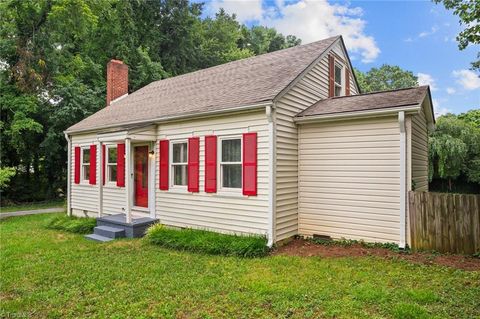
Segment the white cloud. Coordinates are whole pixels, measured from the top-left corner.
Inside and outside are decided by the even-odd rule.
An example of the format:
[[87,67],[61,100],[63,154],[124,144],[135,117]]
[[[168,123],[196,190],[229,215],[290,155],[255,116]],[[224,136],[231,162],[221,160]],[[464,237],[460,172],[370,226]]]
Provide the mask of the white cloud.
[[431,90],[434,91],[438,90],[437,89],[436,84],[434,79],[430,74],[422,73],[418,73],[417,76],[419,85],[429,85]]
[[438,99],[432,99],[433,106],[434,110],[434,113],[435,117],[440,117],[438,116],[444,115],[448,113],[451,113],[451,110],[447,108],[443,107],[441,107],[441,104]]
[[438,31],[438,27],[434,26],[428,31],[424,31],[418,34],[418,37],[421,38],[429,36],[434,34]]
[[209,2],[207,6],[207,11],[210,15],[214,15],[221,8],[225,9],[226,12],[231,14],[234,13],[236,14],[238,20],[242,22],[249,21],[261,20],[263,15],[262,4],[262,0],[214,0]]
[[285,35],[292,34],[302,39],[303,44],[308,43],[337,35],[342,35],[347,47],[353,58],[358,55],[364,63],[373,62],[381,52],[373,37],[365,34],[366,21],[361,18],[363,11],[360,7],[353,7],[349,5],[331,4],[326,0],[303,0],[285,3],[284,0],[277,0],[273,3],[269,2],[268,6],[263,4],[261,0],[240,1],[228,0],[215,0],[207,5],[207,10],[214,11],[222,7],[229,13],[236,13],[240,22],[257,21],[261,24],[275,28]]
[[474,72],[470,70],[462,69],[464,70],[457,70],[452,72],[453,76],[457,79],[457,83],[459,83],[464,89],[469,90],[473,90],[480,89],[480,77]]
[[449,87],[447,87],[446,90],[447,93],[451,95],[451,94],[455,94],[456,92],[455,88]]

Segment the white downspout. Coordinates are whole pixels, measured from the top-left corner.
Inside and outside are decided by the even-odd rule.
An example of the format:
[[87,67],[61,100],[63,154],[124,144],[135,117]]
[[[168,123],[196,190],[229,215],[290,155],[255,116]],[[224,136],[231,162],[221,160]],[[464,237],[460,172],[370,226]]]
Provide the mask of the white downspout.
[[126,221],[127,223],[131,223],[131,216],[132,198],[132,194],[131,173],[131,139],[126,137],[125,144],[125,177],[126,181],[125,185],[126,189]]
[[400,235],[399,248],[405,248],[406,244],[406,181],[406,143],[405,120],[405,111],[398,112],[398,119],[400,131]]
[[72,215],[71,208],[71,145],[72,147],[70,136],[66,133],[65,132],[65,137],[67,141],[67,215],[70,216]]
[[98,217],[102,217],[103,205],[103,170],[105,170],[104,164],[102,160],[103,158],[103,144],[100,140],[97,143],[98,152],[97,150],[97,161],[99,169],[98,170],[98,201]]
[[269,104],[266,108],[266,114],[268,122],[269,140],[269,161],[268,165],[269,169],[268,198],[268,239],[267,246],[272,247],[274,243],[275,231],[275,178],[275,130],[273,116],[273,106]]

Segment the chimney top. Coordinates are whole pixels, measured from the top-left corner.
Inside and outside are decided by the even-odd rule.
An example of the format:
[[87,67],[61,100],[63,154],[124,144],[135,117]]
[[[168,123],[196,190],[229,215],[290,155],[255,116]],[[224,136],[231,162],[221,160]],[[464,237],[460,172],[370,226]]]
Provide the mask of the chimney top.
[[106,105],[109,106],[112,102],[121,97],[128,94],[128,66],[121,61],[122,60],[111,59],[107,65],[107,88]]

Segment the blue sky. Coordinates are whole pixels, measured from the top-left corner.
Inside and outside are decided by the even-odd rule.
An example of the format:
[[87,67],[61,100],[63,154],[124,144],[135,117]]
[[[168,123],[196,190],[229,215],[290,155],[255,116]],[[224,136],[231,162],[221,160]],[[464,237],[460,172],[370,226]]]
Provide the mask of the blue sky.
[[448,112],[459,113],[476,108],[480,108],[480,79],[477,74],[469,70],[470,62],[474,60],[480,46],[470,46],[464,51],[459,51],[455,37],[461,29],[457,17],[450,11],[445,10],[443,5],[437,5],[429,1],[356,1],[298,0],[210,0],[206,2],[205,15],[212,15],[222,6],[228,13],[236,13],[239,20],[248,25],[263,25],[275,27],[284,34],[293,34],[300,37],[306,43],[339,34],[343,35],[354,66],[363,71],[385,64],[397,65],[418,75],[421,84],[430,84],[437,115]]

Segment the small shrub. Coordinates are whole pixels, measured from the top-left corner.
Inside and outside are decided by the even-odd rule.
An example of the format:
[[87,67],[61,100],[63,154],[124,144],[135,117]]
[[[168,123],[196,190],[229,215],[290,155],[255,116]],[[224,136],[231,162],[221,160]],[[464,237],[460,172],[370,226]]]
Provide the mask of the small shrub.
[[46,228],[50,229],[59,230],[75,233],[81,234],[85,234],[93,232],[93,229],[96,225],[96,219],[92,218],[86,218],[72,217],[61,215],[63,216],[58,216],[54,217],[47,222]]
[[148,242],[168,248],[215,255],[236,256],[249,258],[265,256],[269,250],[266,244],[267,242],[265,237],[255,236],[243,236],[222,234],[204,230],[186,229],[176,229],[168,228],[160,224],[156,224],[147,229],[146,239]]

